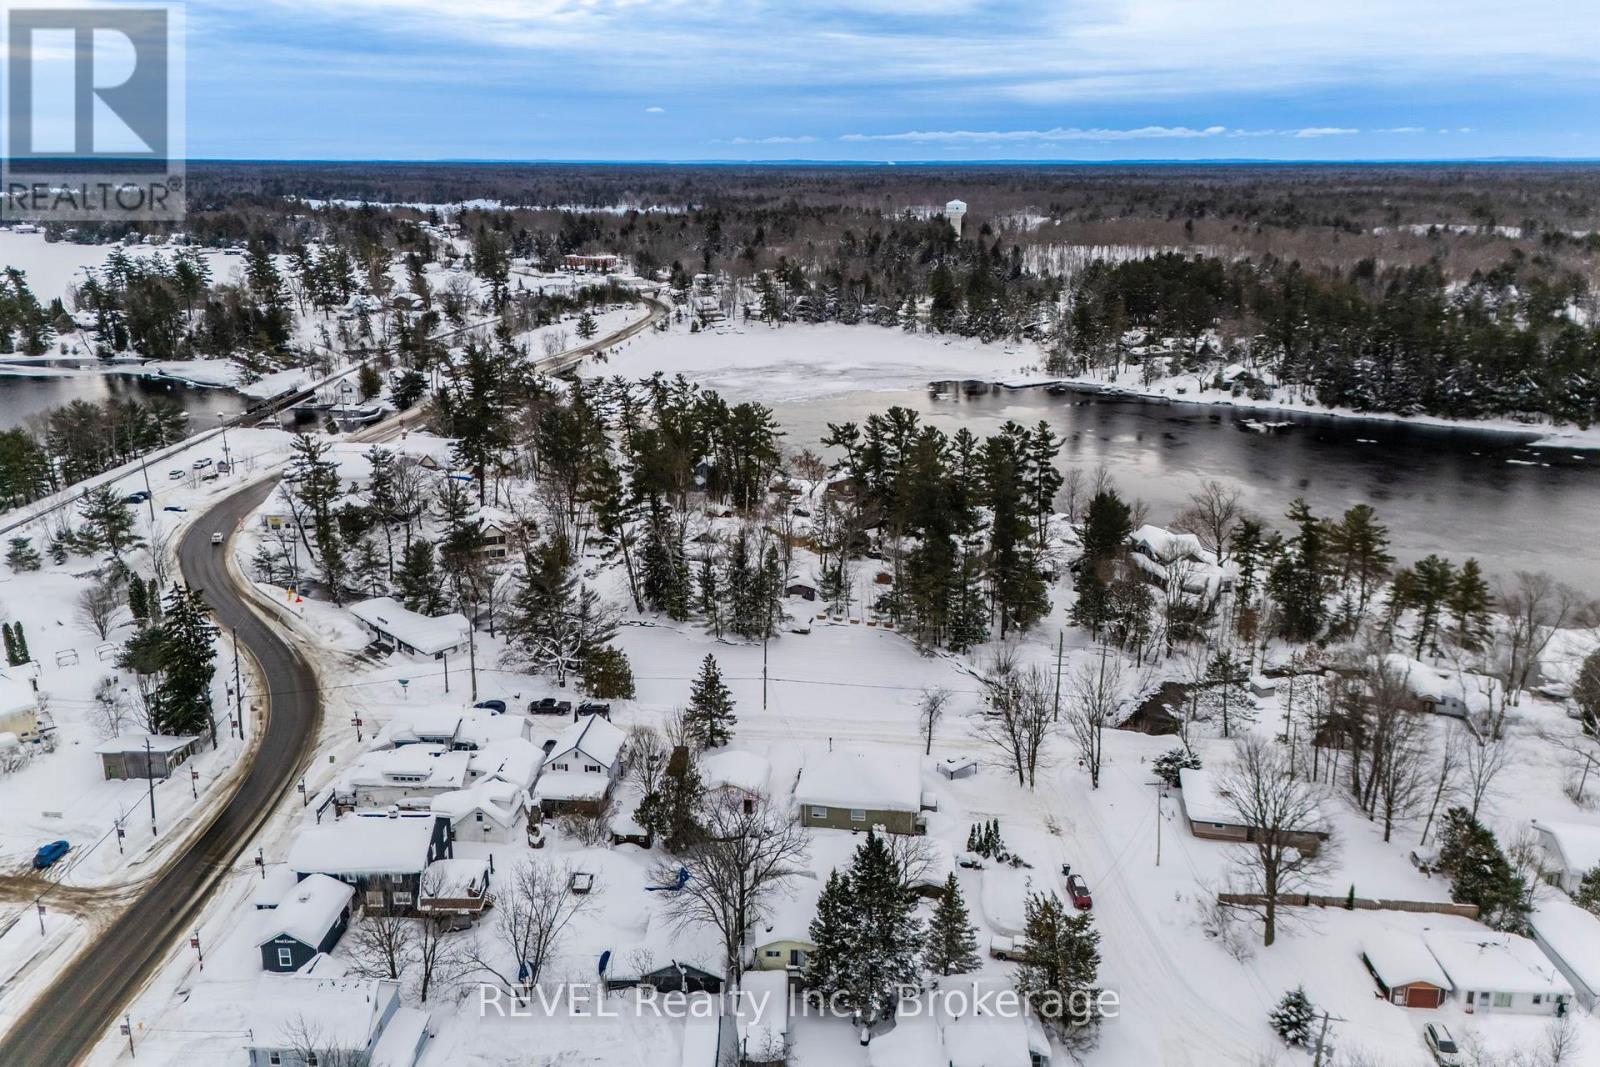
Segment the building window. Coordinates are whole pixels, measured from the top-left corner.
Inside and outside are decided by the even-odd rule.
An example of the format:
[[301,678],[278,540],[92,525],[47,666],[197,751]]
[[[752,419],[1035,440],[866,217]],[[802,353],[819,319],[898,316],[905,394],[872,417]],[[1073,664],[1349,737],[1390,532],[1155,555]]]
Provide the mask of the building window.
[[393,901],[396,906],[408,906],[412,904],[413,900],[413,894],[406,892],[396,891],[393,895]]
[[307,1067],[318,1067],[319,1061],[317,1054],[313,1051],[307,1052],[305,1062]]
[[780,958],[782,954],[780,950],[766,950],[764,954],[767,958]]
[[816,819],[826,819],[829,810],[823,806],[812,806],[810,810],[811,818]]
[[853,822],[866,822],[866,811],[863,809],[851,809],[850,814],[850,820]]
[[604,770],[600,765],[586,764],[585,767],[585,771],[589,773],[600,773]]
[[291,948],[285,947],[279,947],[277,950],[278,966],[286,968],[292,968],[293,964],[293,953]]
[[1511,1007],[1513,998],[1511,993],[1500,993],[1498,992],[1493,994],[1493,1006],[1499,1008]]
[[1542,1004],[1542,995],[1536,993],[1532,995],[1532,1004],[1536,1006]]
[[475,813],[475,821],[480,824],[484,822],[484,813],[480,811]]
[[279,1067],[282,1063],[281,1053],[276,1052],[270,1052],[268,1058],[269,1067]]

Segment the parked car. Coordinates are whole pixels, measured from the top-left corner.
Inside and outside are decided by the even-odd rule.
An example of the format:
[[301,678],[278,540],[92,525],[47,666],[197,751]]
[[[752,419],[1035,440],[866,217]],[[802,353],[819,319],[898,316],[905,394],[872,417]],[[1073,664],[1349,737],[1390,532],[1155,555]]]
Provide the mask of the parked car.
[[507,710],[507,705],[503,700],[495,699],[481,701],[474,705],[475,708],[491,710],[495,714],[505,714]]
[[1462,1060],[1460,1050],[1452,1034],[1444,1024],[1431,1022],[1424,1026],[1424,1041],[1429,1051],[1440,1067],[1460,1067]]
[[224,540],[224,534],[219,531],[213,533],[211,536],[211,544],[214,546],[219,546],[223,544]]
[[177,505],[168,505],[163,508],[164,512],[182,513],[186,512],[187,508]]
[[1088,910],[1092,908],[1093,901],[1087,882],[1081,875],[1074,874],[1067,877],[1067,889],[1075,908],[1082,910]]
[[210,457],[205,457],[194,461],[192,468],[196,470],[201,470],[211,466],[214,462]]
[[149,499],[151,494],[142,490],[138,490],[124,497],[123,503],[128,504],[137,504],[142,503]]
[[528,708],[529,714],[544,714],[569,715],[572,711],[572,705],[570,701],[561,701],[554,698],[543,698],[530,703]]
[[186,477],[187,472],[181,469],[169,470],[168,476],[169,480],[179,480]]
[[33,870],[43,870],[50,867],[66,855],[70,848],[69,842],[65,840],[57,840],[44,845],[37,850],[32,862]]
[[587,716],[598,715],[609,721],[612,706],[608,703],[594,702],[585,702],[579,704],[576,710],[575,719]]

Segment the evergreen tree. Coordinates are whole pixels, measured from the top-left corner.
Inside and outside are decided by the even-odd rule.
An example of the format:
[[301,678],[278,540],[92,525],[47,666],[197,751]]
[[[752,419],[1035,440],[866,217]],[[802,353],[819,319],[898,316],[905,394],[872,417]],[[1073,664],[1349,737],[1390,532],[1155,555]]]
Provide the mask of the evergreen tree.
[[1468,558],[1456,573],[1455,580],[1447,599],[1446,605],[1455,623],[1455,639],[1463,648],[1476,649],[1482,646],[1488,631],[1492,600],[1489,586],[1476,559]]
[[1438,869],[1452,878],[1451,893],[1453,901],[1477,905],[1480,910],[1480,920],[1497,930],[1519,933],[1524,931],[1530,909],[1530,888],[1501,850],[1492,832],[1475,819],[1465,808],[1455,807],[1445,814],[1439,839]]
[[442,580],[435,567],[435,552],[433,543],[418,537],[405,547],[395,581],[402,603],[409,610],[428,615],[437,615],[443,608]]
[[148,620],[149,612],[146,587],[136,574],[128,584],[127,594],[130,612],[138,625],[143,626]]
[[1180,769],[1201,769],[1201,760],[1198,754],[1186,747],[1175,747],[1155,758],[1152,762],[1152,769],[1157,778],[1170,787],[1177,789],[1180,785]]
[[595,528],[611,558],[622,560],[636,611],[644,611],[644,605],[634,561],[632,524],[638,519],[637,503],[625,488],[621,473],[613,462],[602,453],[595,463],[584,495],[590,506]]
[[31,545],[31,539],[27,537],[14,537],[10,539],[6,562],[13,572],[19,573],[39,570],[41,565],[40,553]]
[[1087,1044],[1100,1020],[1099,1014],[1075,1015],[1075,1010],[1098,999],[1099,935],[1092,925],[1091,912],[1069,914],[1055,894],[1030,894],[1026,903],[1024,937],[1028,950],[1015,975],[1016,988],[1060,1039],[1076,1044]]
[[899,864],[881,836],[870,830],[865,842],[858,847],[847,875],[840,877],[835,871],[824,891],[811,930],[813,944],[819,946],[807,968],[813,993],[854,1012],[862,1027],[891,1015],[902,988],[918,980],[917,949],[922,932],[915,915],[916,899],[903,882]]
[[1316,1017],[1316,1010],[1300,986],[1285,993],[1273,1010],[1269,1014],[1269,1022],[1275,1032],[1284,1042],[1292,1047],[1307,1047],[1312,1039],[1312,1025]]
[[31,662],[32,658],[28,646],[23,623],[19,620],[13,625],[13,641],[15,652],[15,658],[13,665],[22,665]]
[[109,483],[86,491],[79,504],[84,523],[84,539],[92,548],[108,550],[116,562],[121,563],[123,552],[142,544],[142,540],[133,532],[135,523],[133,510],[124,503],[121,496]]
[[374,596],[386,595],[387,587],[388,566],[374,541],[368,538],[362,538],[356,545],[352,569],[353,577],[356,584],[367,596]]
[[719,668],[712,654],[707,654],[702,663],[700,672],[693,684],[689,703],[685,716],[685,725],[696,742],[703,748],[714,748],[727,744],[731,737],[731,728],[737,721],[730,692],[722,681]]
[[570,546],[565,537],[556,535],[527,553],[524,581],[514,597],[507,632],[537,670],[551,674],[559,686],[565,686],[567,675],[580,671],[589,653],[606,645],[614,635],[616,626],[613,616],[603,609],[595,592],[577,581]]
[[976,928],[972,924],[953,871],[948,876],[927,932],[927,947],[924,954],[924,966],[937,976],[967,973],[978,969],[981,965],[977,950]]
[[598,700],[631,699],[635,696],[635,685],[630,663],[625,652],[609,644],[592,650],[584,658],[582,688],[585,694]]
[[701,836],[705,790],[702,778],[693,756],[685,746],[678,746],[673,751],[656,790],[643,798],[636,814],[638,822],[659,839],[667,851],[677,853],[692,845]]
[[16,666],[18,662],[16,655],[15,639],[11,622],[0,623],[0,632],[3,636],[5,658],[8,666]]
[[1596,866],[1585,873],[1576,892],[1573,896],[1574,903],[1600,918],[1600,866]]
[[585,308],[581,314],[576,325],[576,333],[582,340],[587,341],[593,338],[598,330],[598,324],[590,309]]
[[1365,614],[1371,595],[1379,583],[1389,572],[1394,560],[1388,549],[1390,541],[1387,528],[1376,521],[1376,512],[1370,505],[1358,504],[1347,510],[1338,524],[1330,526],[1328,533],[1329,553],[1340,570],[1343,581],[1356,585],[1355,613],[1358,617]]
[[1303,500],[1298,498],[1291,504],[1288,515],[1299,531],[1288,541],[1285,553],[1271,569],[1267,581],[1267,590],[1280,607],[1279,634],[1289,641],[1309,642],[1320,633],[1327,621],[1328,613],[1325,602],[1330,564],[1327,548],[1326,523],[1314,516]]
[[701,558],[696,574],[696,581],[699,611],[708,628],[719,639],[723,632],[723,590],[720,582],[719,569],[713,555],[709,552]]
[[166,599],[163,623],[159,631],[158,660],[163,677],[152,702],[152,716],[160,732],[172,734],[197,734],[214,730],[211,699],[211,683],[215,672],[213,643],[217,630],[208,617],[204,602],[198,590],[187,589],[174,585]]
[[646,603],[654,610],[660,611],[676,622],[689,618],[690,580],[688,564],[682,545],[682,526],[670,520],[647,523],[642,549],[641,590]]

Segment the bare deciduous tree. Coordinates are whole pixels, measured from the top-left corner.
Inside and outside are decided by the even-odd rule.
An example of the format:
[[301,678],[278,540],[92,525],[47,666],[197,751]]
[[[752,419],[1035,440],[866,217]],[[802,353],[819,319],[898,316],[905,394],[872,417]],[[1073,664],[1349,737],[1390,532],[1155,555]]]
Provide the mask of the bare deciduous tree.
[[334,1040],[323,1032],[322,1028],[302,1015],[297,1015],[283,1025],[279,1038],[282,1045],[299,1063],[306,1064],[314,1061],[321,1067],[368,1067],[372,1058],[367,1050],[336,1044]]
[[1235,764],[1217,783],[1223,800],[1241,825],[1251,828],[1254,840],[1242,846],[1237,867],[1252,892],[1260,895],[1264,926],[1263,945],[1271,946],[1276,939],[1278,903],[1282,895],[1303,888],[1311,878],[1327,870],[1335,847],[1331,836],[1309,849],[1308,834],[1326,827],[1320,808],[1324,795],[1319,785],[1289,776],[1286,756],[1274,742],[1254,735],[1237,743]]
[[1002,647],[992,655],[989,666],[989,709],[974,725],[973,736],[998,748],[1008,768],[1016,775],[1019,785],[1032,789],[1043,755],[1043,748],[1054,724],[1054,700],[1052,683],[1047,673],[1037,666],[1021,669],[1017,667],[1014,648]]
[[115,628],[126,611],[118,584],[109,580],[98,580],[91,586],[81,591],[77,600],[77,619],[86,629],[96,633],[101,642],[107,640],[111,631]]
[[1116,727],[1123,704],[1121,695],[1122,661],[1103,649],[1097,663],[1081,663],[1069,674],[1065,685],[1067,692],[1065,717],[1081,763],[1090,775],[1092,788],[1098,789],[1104,750],[1104,733],[1107,727]]
[[[425,1003],[434,992],[449,992],[475,968],[476,942],[473,935],[451,930],[449,922],[429,917],[417,919],[413,937],[413,954],[415,965],[415,983],[418,999]],[[420,887],[419,898],[433,898],[450,895],[445,876],[439,869],[425,872]]]
[[1195,534],[1206,548],[1217,556],[1219,562],[1226,562],[1230,536],[1244,514],[1240,491],[1215,480],[1207,480],[1190,496],[1188,505],[1173,523],[1175,529]]
[[572,891],[573,868],[568,864],[528,858],[509,870],[494,903],[495,939],[517,968],[508,973],[476,945],[468,948],[467,957],[475,969],[491,975],[510,993],[537,983],[547,963],[558,951],[570,924],[590,907],[595,893],[579,894]]
[[399,980],[405,976],[412,961],[416,929],[413,920],[396,914],[371,914],[365,916],[353,926],[345,941],[354,972],[365,977]]
[[1509,761],[1509,747],[1505,736],[1476,737],[1465,748],[1463,758],[1463,789],[1469,802],[1469,810],[1473,819],[1477,819],[1480,809],[1493,790],[1495,780]]
[[952,696],[948,689],[938,686],[927,686],[921,691],[918,707],[919,727],[925,746],[925,755],[931,754],[932,741],[939,723],[942,719]]
[[651,872],[658,885],[675,883],[680,865],[690,873],[682,889],[664,895],[663,906],[669,917],[680,926],[705,926],[714,929],[722,940],[729,975],[738,973],[746,937],[754,925],[768,914],[774,896],[784,891],[788,879],[804,871],[809,852],[809,835],[763,794],[746,806],[746,797],[723,796],[707,807],[703,837],[678,858],[658,863]]
[[[1557,630],[1587,617],[1592,610],[1578,591],[1543,572],[1517,571],[1510,585],[1502,587],[1499,593],[1499,608],[1505,619],[1500,666],[1508,703],[1517,704],[1520,691],[1526,688],[1538,660]],[[1494,733],[1501,733],[1501,723],[1494,723]]]

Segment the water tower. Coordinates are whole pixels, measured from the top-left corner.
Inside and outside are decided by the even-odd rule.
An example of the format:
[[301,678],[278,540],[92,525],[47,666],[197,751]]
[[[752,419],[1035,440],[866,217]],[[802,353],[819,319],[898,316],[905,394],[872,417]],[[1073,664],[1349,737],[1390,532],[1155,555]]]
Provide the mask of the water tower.
[[945,207],[945,216],[952,226],[957,237],[961,236],[964,218],[968,207],[963,201],[956,199],[948,202]]

